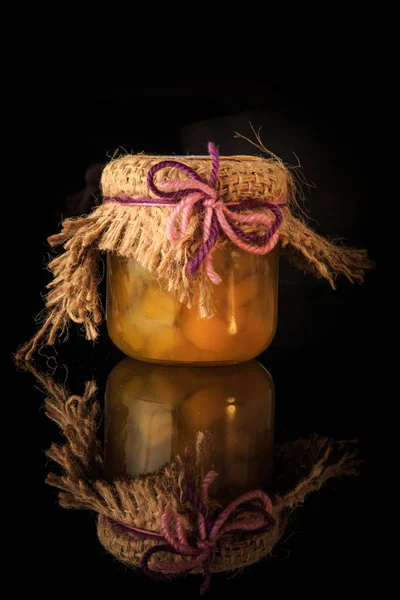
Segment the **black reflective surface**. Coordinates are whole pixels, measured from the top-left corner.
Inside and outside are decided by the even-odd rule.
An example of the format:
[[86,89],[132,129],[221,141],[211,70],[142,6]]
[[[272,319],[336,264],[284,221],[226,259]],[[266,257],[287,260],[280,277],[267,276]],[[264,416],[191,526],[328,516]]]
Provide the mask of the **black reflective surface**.
[[[339,481],[332,480],[321,490],[308,498],[303,508],[299,509],[287,535],[274,552],[275,557],[228,579],[222,575],[214,576],[210,595],[240,590],[245,591],[262,584],[278,586],[281,591],[296,589],[311,570],[317,570],[319,579],[330,578],[332,571],[339,571],[336,583],[346,579],[347,584],[356,585],[356,578],[351,571],[369,560],[369,512],[367,499],[371,492],[368,477],[373,461],[374,422],[379,403],[377,372],[370,368],[371,332],[365,325],[373,308],[368,291],[369,284],[359,290],[345,285],[334,294],[321,287],[303,283],[301,289],[294,285],[289,291],[292,298],[305,293],[314,307],[311,318],[304,317],[299,323],[285,323],[285,312],[289,313],[290,298],[284,298],[276,341],[260,360],[273,376],[276,392],[275,440],[278,444],[315,433],[337,439],[359,438],[360,455],[367,460],[358,478],[349,477]],[[95,519],[92,513],[58,508],[56,491],[46,486],[43,481],[50,467],[43,451],[60,438],[56,426],[49,422],[40,409],[44,396],[35,386],[35,381],[30,374],[20,372],[16,378],[18,394],[23,399],[23,411],[30,419],[33,437],[23,456],[25,468],[33,479],[35,518],[39,536],[32,559],[39,569],[44,560],[52,576],[64,577],[68,575],[100,590],[102,580],[118,589],[138,585],[152,593],[164,593],[159,584],[130,571],[108,556],[96,538]],[[56,381],[66,381],[71,393],[82,393],[85,380],[95,378],[99,385],[99,398],[103,398],[105,382],[109,371],[121,360],[121,354],[108,340],[103,330],[100,342],[94,347],[71,332],[71,339],[63,346],[58,347]],[[178,583],[169,584],[175,593],[197,594],[197,580],[190,577]],[[44,370],[55,365],[55,360],[41,357],[37,364]],[[54,351],[47,349],[43,352],[48,356],[55,355]]]
[[[379,272],[368,274],[364,285],[352,285],[341,279],[335,292],[327,284],[300,273],[281,259],[278,330],[272,345],[259,359],[273,377],[276,394],[275,419],[275,440],[277,444],[315,433],[339,440],[358,437],[361,457],[365,459],[360,476],[331,481],[320,491],[311,495],[297,512],[291,527],[271,558],[233,575],[214,575],[209,598],[225,594],[267,595],[271,589],[275,596],[302,593],[316,597],[325,597],[325,590],[357,595],[368,590],[368,573],[375,559],[371,553],[377,525],[371,517],[371,497],[377,486],[372,474],[376,459],[377,418],[382,401],[380,355],[383,351],[380,339],[382,287]],[[125,568],[108,555],[97,540],[93,513],[58,508],[56,491],[43,483],[50,464],[44,453],[53,441],[60,441],[59,431],[40,410],[44,397],[30,374],[15,369],[10,359],[13,396],[18,400],[12,409],[13,421],[2,426],[12,430],[19,443],[12,460],[17,471],[26,474],[18,498],[23,522],[19,539],[26,547],[29,576],[33,587],[46,597],[55,596],[43,579],[48,576],[59,590],[73,590],[98,595],[173,594],[178,597],[198,597],[199,578],[188,578],[165,586]],[[308,126],[308,143],[295,146],[298,153],[303,147],[310,179],[317,179],[321,192],[312,191],[314,215],[319,221],[318,231],[346,237],[355,246],[369,248],[372,259],[379,259],[379,239],[371,213],[373,190],[369,190],[369,175],[363,158],[369,142],[361,136],[362,123],[338,118],[331,107],[329,114],[310,107],[303,120]],[[65,209],[65,191],[74,192],[81,184],[77,169],[101,160],[117,139],[123,124],[107,122],[108,141],[95,132],[98,121],[88,119],[91,136],[76,144],[83,129],[83,115],[78,109],[79,125],[64,137],[64,175],[59,189],[49,188],[41,209],[28,214],[24,228],[26,245],[15,275],[15,315],[9,347],[13,351],[34,332],[33,318],[42,308],[41,292],[49,277],[43,268],[47,251],[42,240],[57,229],[57,222]],[[40,371],[56,367],[55,376],[59,382],[65,381],[72,393],[82,393],[85,380],[95,378],[99,387],[99,398],[103,400],[106,377],[123,356],[109,340],[103,324],[98,343],[86,342],[72,325],[67,342],[53,349],[45,348],[37,364]],[[154,133],[147,138],[138,116],[134,122],[141,134],[135,138],[135,131],[125,138],[142,140],[134,151],[162,152],[187,151],[178,133],[189,122],[216,115],[212,109],[208,116],[199,109],[187,118],[175,115],[169,144]],[[210,135],[215,134],[215,141],[222,144],[228,138],[210,125]],[[28,425],[28,434],[21,439],[18,434],[21,420]],[[295,133],[286,135],[287,147],[293,149]],[[291,118],[298,124],[302,123],[296,112],[292,106]],[[272,149],[280,134],[272,128]],[[337,158],[343,145],[347,148],[345,157]],[[242,111],[247,105],[239,102],[233,109]],[[271,146],[266,125],[265,144]],[[335,169],[326,166],[330,159],[335,162]],[[135,99],[142,111],[146,103]],[[235,153],[230,145],[224,153]],[[103,97],[101,106],[106,110],[107,104]],[[236,128],[232,117],[230,130]],[[265,115],[267,109],[256,107]],[[321,159],[321,146],[326,152]]]

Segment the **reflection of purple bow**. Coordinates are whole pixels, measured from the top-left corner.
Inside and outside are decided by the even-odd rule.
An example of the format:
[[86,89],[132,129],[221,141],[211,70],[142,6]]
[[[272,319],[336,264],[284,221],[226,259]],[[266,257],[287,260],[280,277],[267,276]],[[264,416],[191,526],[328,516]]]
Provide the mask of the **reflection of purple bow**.
[[[196,256],[192,257],[188,264],[188,273],[193,276],[197,271],[202,263],[204,263],[207,275],[213,283],[218,284],[222,281],[219,275],[214,271],[211,251],[221,230],[231,242],[245,251],[260,255],[266,254],[277,244],[279,237],[278,231],[283,219],[280,207],[285,205],[285,203],[246,198],[238,202],[224,202],[218,195],[217,189],[219,165],[219,151],[215,144],[211,142],[207,146],[213,164],[210,179],[207,183],[190,167],[176,160],[165,160],[154,165],[148,172],[147,181],[149,189],[157,198],[105,197],[104,201],[131,205],[174,206],[166,224],[166,236],[173,245],[186,235],[191,217],[195,209],[203,211],[202,228],[203,243]],[[166,168],[174,168],[186,174],[188,179],[168,180],[155,184],[154,177],[157,172]],[[250,224],[264,230],[264,234],[246,233],[236,223]],[[273,219],[265,214],[265,208],[272,213]],[[259,209],[257,213],[248,209]]]
[[[216,516],[209,515],[206,506],[208,498],[208,488],[218,474],[211,470],[204,478],[199,494],[192,482],[184,480],[182,487],[183,498],[197,510],[198,537],[188,537],[186,529],[185,518],[170,506],[164,512],[161,518],[161,526],[162,534],[141,529],[108,519],[115,527],[123,532],[150,539],[166,542],[152,547],[142,557],[141,566],[144,571],[154,578],[163,581],[172,580],[190,572],[198,567],[204,571],[204,580],[200,590],[201,595],[205,594],[209,587],[211,576],[210,565],[213,551],[219,539],[226,534],[236,531],[259,533],[270,531],[275,523],[271,514],[272,503],[267,494],[259,490],[249,492],[241,496],[232,502]],[[171,564],[163,562],[148,564],[151,556],[160,552],[173,553],[189,559]],[[252,503],[256,500],[260,501],[261,505]]]

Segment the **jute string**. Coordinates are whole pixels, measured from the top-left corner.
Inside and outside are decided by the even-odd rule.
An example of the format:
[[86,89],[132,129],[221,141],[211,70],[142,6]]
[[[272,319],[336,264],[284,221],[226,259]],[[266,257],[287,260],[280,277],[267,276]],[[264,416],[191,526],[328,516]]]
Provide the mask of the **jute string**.
[[[51,247],[63,246],[63,252],[47,265],[55,277],[50,284],[41,326],[35,336],[18,350],[17,358],[30,360],[38,347],[46,344],[53,345],[66,329],[70,320],[82,326],[87,340],[96,340],[102,313],[98,289],[99,279],[98,261],[101,253],[112,252],[126,258],[133,258],[156,275],[164,289],[174,294],[179,301],[191,308],[196,291],[198,313],[202,319],[214,315],[211,282],[218,283],[218,276],[212,268],[212,253],[231,244],[243,244],[260,249],[263,241],[272,247],[278,240],[283,253],[298,267],[327,280],[334,289],[337,275],[344,275],[352,282],[362,282],[365,271],[373,267],[365,251],[347,248],[335,244],[320,236],[295,215],[296,199],[296,183],[291,173],[279,159],[272,155],[265,159],[248,156],[218,157],[218,170],[216,178],[215,158],[211,152],[211,157],[186,157],[176,161],[157,156],[127,155],[110,162],[103,171],[101,183],[105,202],[87,216],[64,220],[61,233],[51,236],[48,241]],[[188,172],[196,175],[195,186],[188,189]],[[174,200],[175,206],[165,203],[165,195]],[[180,198],[182,205],[176,206]]]
[[[101,412],[99,402],[95,399],[96,385],[94,381],[87,381],[83,395],[70,394],[65,387],[55,383],[52,376],[39,373],[33,365],[25,363],[27,369],[34,374],[46,394],[45,414],[58,425],[64,437],[64,444],[52,444],[47,454],[60,468],[60,473],[50,472],[45,482],[59,489],[59,502],[62,507],[92,510],[98,514],[97,531],[100,542],[116,558],[131,567],[146,567],[152,574],[196,572],[205,574],[204,584],[209,582],[208,573],[229,571],[250,565],[269,555],[284,533],[291,511],[304,502],[308,494],[319,489],[328,479],[357,474],[359,462],[354,442],[339,442],[315,435],[288,443],[276,449],[276,480],[274,492],[269,497],[261,491],[253,492],[226,507],[208,495],[208,488],[216,474],[204,475],[203,467],[211,442],[208,431],[199,431],[196,447],[152,474],[116,480],[111,484],[102,478],[103,469],[102,448],[96,433]],[[232,525],[223,535],[215,534],[213,539],[198,533],[211,522],[210,531],[220,532],[223,524]],[[197,483],[204,512],[199,510],[195,490],[187,490],[188,481]],[[254,530],[249,532],[252,510]],[[185,554],[185,545],[189,545],[191,552]],[[168,547],[159,548],[164,540]],[[200,511],[204,518],[203,523],[199,520]],[[244,514],[239,513],[242,504]]]

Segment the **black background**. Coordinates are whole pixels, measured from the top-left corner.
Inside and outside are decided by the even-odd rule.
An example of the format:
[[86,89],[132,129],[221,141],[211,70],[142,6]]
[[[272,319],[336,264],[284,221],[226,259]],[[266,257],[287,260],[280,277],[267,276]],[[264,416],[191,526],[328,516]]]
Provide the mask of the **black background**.
[[[378,269],[367,275],[364,285],[352,285],[342,278],[333,292],[327,282],[311,279],[281,260],[279,327],[274,341],[261,359],[272,375],[276,388],[276,438],[278,443],[314,433],[339,439],[360,438],[360,453],[366,461],[359,477],[331,483],[309,498],[294,520],[291,532],[278,547],[273,558],[229,578],[220,575],[213,578],[210,598],[222,593],[256,594],[258,589],[322,595],[325,589],[359,594],[368,590],[377,572],[377,559],[371,550],[376,530],[370,499],[374,486],[376,407],[380,400],[381,322],[382,232],[377,223],[376,200],[382,190],[378,183],[387,177],[388,162],[376,156],[382,130],[389,127],[384,90],[371,91],[370,79],[348,75],[332,79],[282,83],[251,75],[214,78],[138,80],[124,85],[83,86],[72,81],[51,90],[40,100],[43,134],[37,156],[32,148],[35,177],[29,185],[41,191],[27,207],[21,220],[21,245],[16,252],[17,269],[13,274],[15,322],[10,340],[12,350],[34,333],[34,316],[43,308],[41,293],[50,276],[45,269],[48,253],[45,238],[56,230],[65,211],[67,195],[83,189],[85,168],[96,162],[105,162],[118,146],[128,151],[166,154],[205,153],[209,138],[218,143],[222,154],[254,153],[252,147],[232,137],[234,130],[251,136],[248,120],[261,129],[264,144],[285,160],[294,163],[293,150],[300,158],[305,176],[317,186],[304,190],[313,225],[321,234],[342,237],[350,245],[367,248]],[[66,587],[75,582],[95,593],[112,586],[114,593],[167,593],[196,598],[200,581],[198,577],[171,584],[169,589],[123,567],[105,552],[96,538],[94,515],[58,508],[55,490],[45,487],[44,476],[50,467],[43,451],[59,438],[56,427],[48,421],[40,409],[44,396],[34,385],[33,376],[13,369],[14,396],[21,399],[12,410],[15,420],[22,410],[29,418],[30,435],[23,438],[22,459],[31,486],[24,478],[20,497],[23,514],[29,497],[30,513],[22,526],[26,536],[29,522],[29,573],[35,589],[45,573]],[[38,367],[58,365],[57,380],[66,380],[72,393],[81,393],[84,380],[94,377],[100,384],[100,398],[108,372],[123,356],[108,340],[104,327],[99,344],[92,345],[71,328],[70,339],[56,350],[46,349]]]

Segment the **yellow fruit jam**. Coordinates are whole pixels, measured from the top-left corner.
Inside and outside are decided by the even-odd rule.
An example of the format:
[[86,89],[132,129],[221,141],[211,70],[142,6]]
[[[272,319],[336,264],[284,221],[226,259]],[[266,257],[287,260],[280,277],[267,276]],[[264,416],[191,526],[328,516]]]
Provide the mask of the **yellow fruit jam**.
[[[107,380],[105,411],[105,472],[108,480],[154,472],[190,451],[198,457],[197,469],[202,472],[214,469],[220,474],[213,484],[213,494],[226,499],[253,489],[268,489],[271,480],[274,452],[274,386],[268,371],[255,360],[232,366],[222,366],[218,368],[170,366],[149,364],[125,358],[111,372]],[[199,435],[206,446],[203,455],[199,455]]]
[[263,256],[257,256],[236,248],[229,248],[214,252],[214,265],[223,282],[218,285],[212,284],[216,314],[210,319],[200,319],[196,305],[190,309],[178,302],[171,293],[162,288],[158,279],[133,259],[125,259],[113,253],[108,258],[107,295],[107,326],[112,341],[128,356],[146,361],[170,364],[174,363],[207,364],[212,365],[237,363],[252,359],[266,349],[274,337],[277,321],[277,297],[279,250],[276,246],[271,252]]

